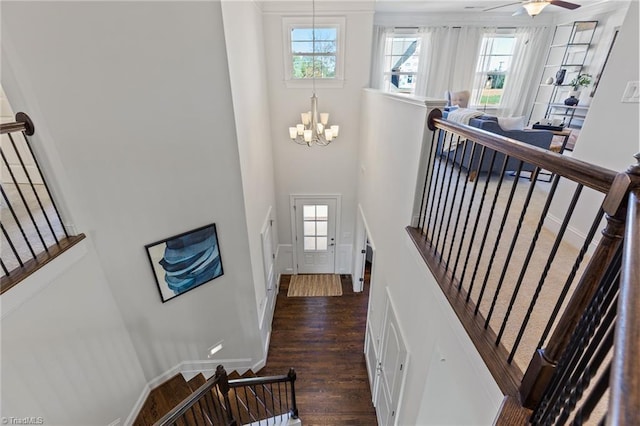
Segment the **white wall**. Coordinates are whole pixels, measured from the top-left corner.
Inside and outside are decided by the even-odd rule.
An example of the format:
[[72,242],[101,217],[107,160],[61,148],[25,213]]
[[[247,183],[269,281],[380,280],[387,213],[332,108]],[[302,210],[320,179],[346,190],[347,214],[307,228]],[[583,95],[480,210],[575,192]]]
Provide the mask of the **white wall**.
[[[639,149],[639,103],[622,103],[621,101],[627,82],[640,80],[639,59],[638,1],[633,1],[629,6],[618,36],[597,89],[596,95],[592,100],[588,115],[572,156],[621,172],[636,161],[632,157]],[[619,11],[607,27],[611,29],[621,24],[622,15]],[[611,39],[602,37],[599,49],[605,50],[609,46]],[[595,76],[600,68],[588,70]],[[621,7],[627,3],[617,2]]]
[[[227,359],[260,359],[262,353],[251,269],[246,266],[250,257],[240,167],[220,2],[2,2],[2,27],[3,65],[12,68],[16,82],[3,85],[15,109],[29,111],[41,135],[40,145],[55,147],[60,163],[49,165],[61,179],[60,197],[80,231],[89,234],[134,346],[147,382],[185,360],[206,360],[208,348],[223,338],[226,346],[217,356]],[[162,305],[143,245],[213,222],[217,225],[224,275]],[[82,297],[70,293],[70,302],[83,303]]]
[[240,160],[251,264],[257,309],[260,316],[263,347],[268,337],[275,299],[277,295],[275,291],[267,292],[262,251],[261,231],[264,225],[270,218],[275,220],[275,194],[273,161],[268,102],[268,96],[262,20],[262,12],[254,1],[226,1],[222,1],[222,8],[236,127]]
[[[56,277],[52,277],[50,271],[55,265],[50,264],[2,296],[1,397],[2,418],[42,417],[45,424],[60,425],[104,425],[127,417],[146,382],[132,343],[94,250],[89,243],[83,242],[57,260],[64,263],[67,256],[73,257],[76,263]],[[41,290],[28,289],[24,286],[34,286]],[[23,293],[16,297],[18,290]]]
[[[369,323],[376,341],[382,330],[382,320],[385,287],[388,286],[397,308],[398,320],[403,331],[411,360],[397,420],[398,424],[490,424],[496,414],[503,396],[412,242],[404,228],[411,223],[427,109],[425,103],[366,89],[363,93],[362,134],[360,151],[362,168],[360,174],[358,199],[369,228],[371,238],[376,241],[376,254],[370,300]],[[427,101],[430,107],[444,105],[444,101]]]
[[[640,112],[638,103],[621,103],[627,81],[640,81],[639,61],[638,2],[633,0],[630,5],[594,97],[591,102],[588,114],[573,153],[573,157],[608,168],[617,172],[622,171],[635,162],[633,155],[640,150],[639,144],[640,138],[638,121]],[[594,217],[596,209],[602,201],[602,195],[590,190],[582,196],[576,211],[582,212],[571,220],[571,232],[580,236],[586,235]],[[574,189],[573,185],[561,185],[550,209],[552,217],[562,218]],[[603,22],[608,22],[607,27],[611,30],[622,22],[622,14],[620,10]],[[611,39],[602,37],[598,48],[600,53],[609,46]],[[595,76],[601,67],[588,69]],[[628,6],[627,2],[616,2],[621,6]]]
[[368,85],[371,48],[373,11],[370,4],[358,4],[355,8],[331,1],[332,12],[323,11],[322,4],[318,4],[318,16],[344,17],[346,21],[346,55],[344,88],[322,88],[319,84],[316,90],[320,111],[330,113],[330,123],[340,125],[340,137],[327,147],[309,147],[295,144],[289,139],[288,128],[300,121],[300,113],[310,109],[311,88],[286,88],[284,82],[284,65],[282,16],[310,16],[311,3],[286,4],[286,9],[278,9],[278,5],[271,6],[267,1],[265,6],[264,23],[265,49],[268,73],[277,202],[277,221],[281,246],[279,263],[281,270],[287,271],[292,264],[289,194],[342,194],[341,235],[337,235],[338,253],[344,253],[336,259],[337,272],[350,274],[352,265],[352,248],[356,214],[356,197],[358,161],[358,145],[360,137],[360,90]]

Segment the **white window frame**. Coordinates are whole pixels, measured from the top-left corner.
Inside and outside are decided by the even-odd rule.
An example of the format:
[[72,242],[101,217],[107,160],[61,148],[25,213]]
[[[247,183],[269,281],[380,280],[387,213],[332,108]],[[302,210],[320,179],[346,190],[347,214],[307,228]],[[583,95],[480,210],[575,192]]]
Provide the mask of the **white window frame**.
[[[316,87],[342,88],[344,84],[345,40],[345,33],[346,19],[343,17],[315,16],[315,28],[337,28],[336,45],[336,68],[335,77],[331,78],[316,78],[315,83]],[[293,78],[293,64],[291,38],[292,30],[296,28],[313,28],[312,17],[285,17],[282,20],[283,26],[284,80],[286,88],[310,88],[314,85],[311,78]]]
[[416,86],[420,72],[420,65],[415,72],[392,72],[386,70],[386,59],[391,55],[387,55],[386,44],[389,38],[414,37],[420,41],[420,53],[418,56],[419,63],[425,60],[422,48],[422,35],[417,27],[409,27],[407,28],[394,28],[394,30],[385,35],[383,42],[385,46],[382,53],[383,59],[383,63],[381,72],[383,76],[383,85],[382,90],[389,93],[403,93],[415,95],[415,86],[413,92],[407,92],[400,90],[392,90],[390,86],[386,88],[387,79],[391,79],[394,74],[399,76],[408,75],[414,76]]
[[[471,88],[472,96],[470,100],[470,107],[490,109],[500,109],[502,106],[502,96],[507,83],[509,83],[509,75],[511,74],[512,70],[501,72],[505,80],[499,104],[484,104],[480,103],[482,96],[482,87],[478,87],[479,91],[476,96],[476,84],[482,85],[486,83],[486,79],[479,77],[479,74],[487,75],[489,71],[477,71],[478,66],[482,56],[501,56],[499,55],[483,55],[482,46],[485,38],[512,38],[517,41],[516,30],[509,28],[506,29],[500,28],[496,31],[482,34],[482,39],[480,43],[480,49],[477,56],[476,61],[474,80],[474,86]],[[515,51],[511,55],[511,61],[516,54]]]

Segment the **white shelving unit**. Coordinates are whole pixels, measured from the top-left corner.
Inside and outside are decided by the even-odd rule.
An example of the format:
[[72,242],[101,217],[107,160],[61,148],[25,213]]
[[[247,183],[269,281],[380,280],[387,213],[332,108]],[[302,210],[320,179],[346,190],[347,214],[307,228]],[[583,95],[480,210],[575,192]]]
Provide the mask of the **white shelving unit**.
[[[574,77],[581,73],[585,72],[585,65],[598,21],[576,21],[572,23],[556,26],[551,46],[550,46],[532,110],[529,117],[530,123],[534,123],[542,119],[562,119],[566,128],[581,128],[588,110],[588,105],[566,106],[564,102],[572,88],[569,84]],[[565,70],[564,78],[561,83],[557,85],[556,76],[561,69]],[[552,84],[546,83],[550,78],[554,78]]]

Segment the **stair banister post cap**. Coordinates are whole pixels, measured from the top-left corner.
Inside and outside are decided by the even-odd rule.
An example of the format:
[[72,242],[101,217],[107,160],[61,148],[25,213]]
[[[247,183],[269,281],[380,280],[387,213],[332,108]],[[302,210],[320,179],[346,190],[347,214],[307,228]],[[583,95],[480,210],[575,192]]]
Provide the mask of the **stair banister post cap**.
[[295,380],[297,376],[295,370],[292,368],[291,367],[287,375],[291,380]]

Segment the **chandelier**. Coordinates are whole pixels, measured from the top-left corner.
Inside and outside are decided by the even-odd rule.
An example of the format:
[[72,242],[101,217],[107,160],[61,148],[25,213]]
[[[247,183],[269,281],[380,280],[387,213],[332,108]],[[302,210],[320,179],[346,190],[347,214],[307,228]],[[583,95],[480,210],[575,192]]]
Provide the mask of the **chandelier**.
[[332,142],[332,140],[338,137],[339,131],[339,125],[328,125],[329,113],[318,113],[318,99],[315,92],[316,62],[315,7],[315,0],[312,3],[312,84],[313,90],[311,98],[311,111],[301,113],[301,122],[294,127],[289,127],[289,136],[294,142],[311,147],[313,145],[325,146]]

